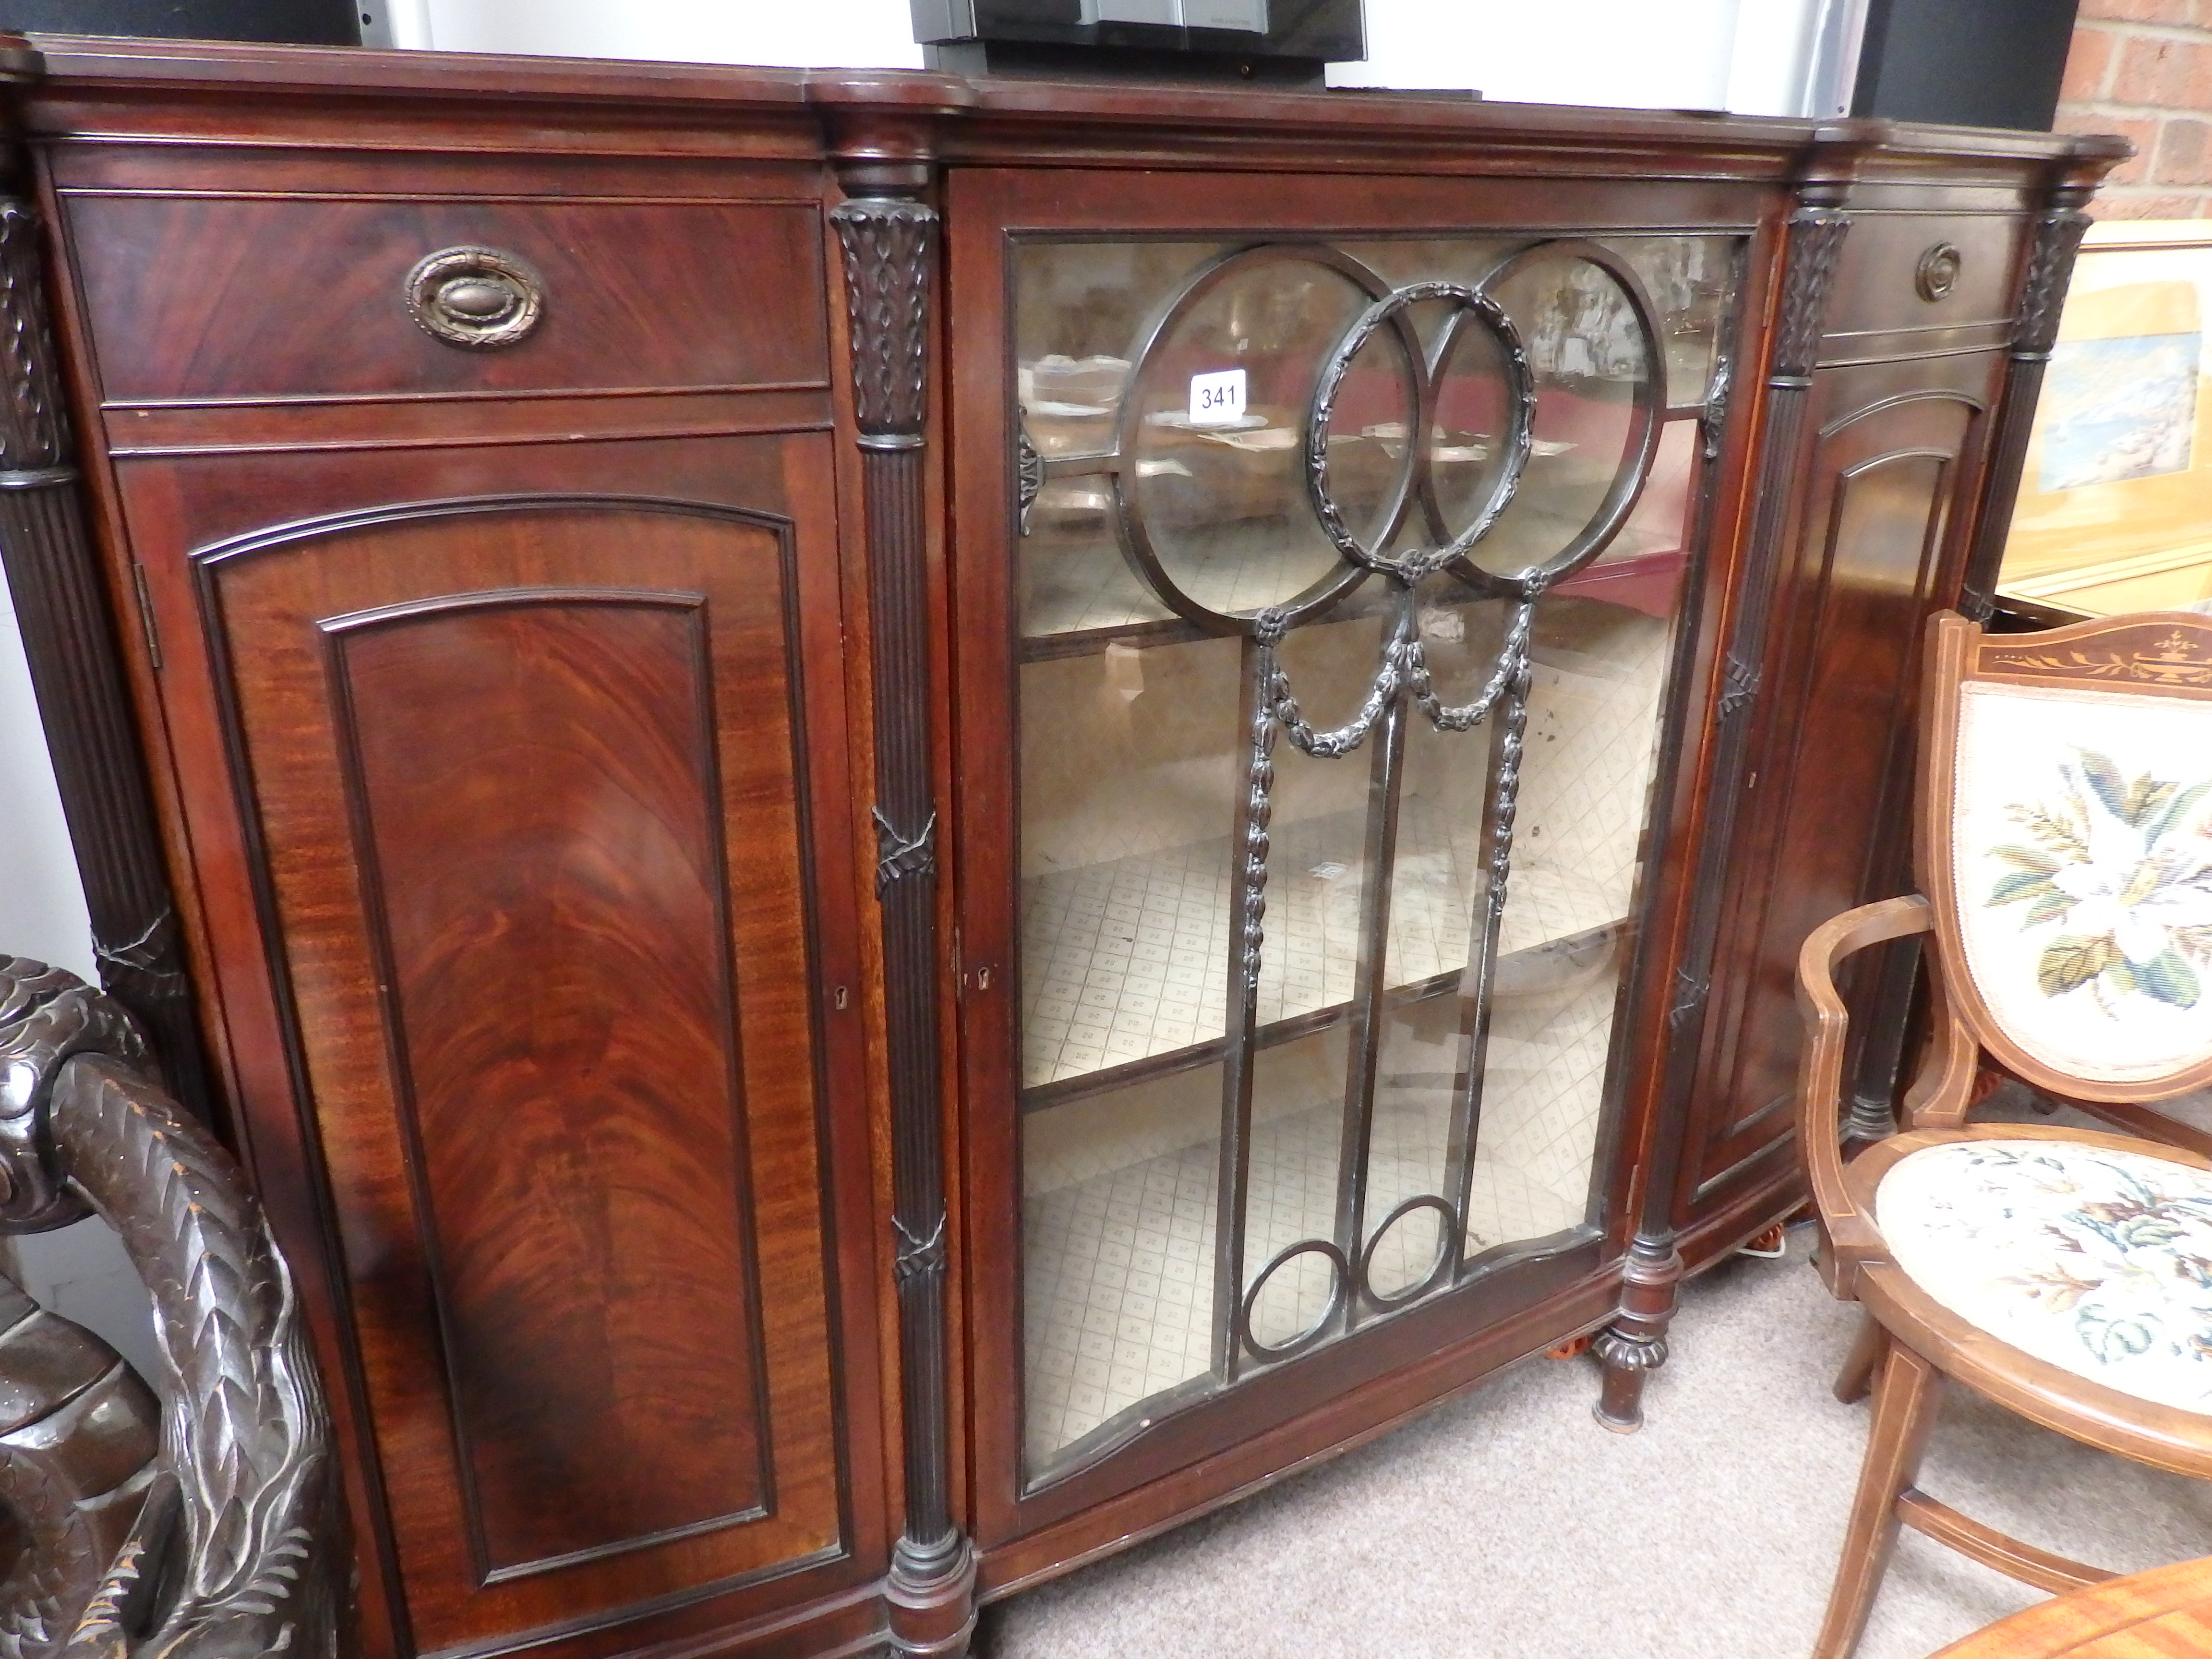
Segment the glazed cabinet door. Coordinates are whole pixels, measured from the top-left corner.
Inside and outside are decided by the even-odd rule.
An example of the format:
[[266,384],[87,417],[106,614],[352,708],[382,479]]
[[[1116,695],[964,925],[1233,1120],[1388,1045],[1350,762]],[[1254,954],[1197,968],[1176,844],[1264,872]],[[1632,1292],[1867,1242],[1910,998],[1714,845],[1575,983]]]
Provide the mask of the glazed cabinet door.
[[[1025,1521],[1131,1486],[1517,1316],[1577,1324],[1571,1287],[1595,1285],[1617,1210],[1619,1124],[1639,1091],[1637,1012],[1674,671],[1692,632],[1710,411],[1739,285],[1741,230],[1645,235],[1600,219],[1518,233],[1366,234],[1249,228],[1249,208],[1204,191],[1115,235],[1075,216],[1126,224],[1134,195],[1099,182],[1051,198],[1009,182],[990,208],[1013,233],[955,219],[987,258],[955,269],[956,331],[999,331],[958,283],[1003,291],[1005,358],[957,356],[960,393],[1005,421],[997,476],[963,475],[957,583],[963,684],[963,922],[973,1223],[983,1238],[979,1381],[987,1474]],[[1503,215],[1465,186],[1454,223]]]

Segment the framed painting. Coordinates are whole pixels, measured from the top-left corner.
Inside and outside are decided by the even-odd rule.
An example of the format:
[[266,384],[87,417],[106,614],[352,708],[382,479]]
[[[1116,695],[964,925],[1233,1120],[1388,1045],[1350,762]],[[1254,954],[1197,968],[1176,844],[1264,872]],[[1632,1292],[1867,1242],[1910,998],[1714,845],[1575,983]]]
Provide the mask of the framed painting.
[[2081,250],[2036,416],[1997,590],[2004,604],[2056,621],[2164,609],[2212,610],[2212,384],[2207,384],[2206,319],[2212,317],[2212,222],[2111,222],[2093,226]]

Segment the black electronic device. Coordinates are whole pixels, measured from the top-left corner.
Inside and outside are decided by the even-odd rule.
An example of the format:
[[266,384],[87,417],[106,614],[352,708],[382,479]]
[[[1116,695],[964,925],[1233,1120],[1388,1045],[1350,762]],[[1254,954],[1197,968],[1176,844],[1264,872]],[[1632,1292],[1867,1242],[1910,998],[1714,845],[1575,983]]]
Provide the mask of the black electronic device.
[[1325,64],[1365,58],[1362,0],[911,0],[915,39],[927,48],[932,65],[963,72],[1195,76],[1319,83]]
[[[319,45],[360,45],[367,6],[356,7],[353,0],[0,0],[0,30]],[[376,0],[374,11],[382,12],[382,0]]]
[[1942,124],[2046,131],[2052,125],[2077,8],[2077,0],[1869,0],[1851,113]]

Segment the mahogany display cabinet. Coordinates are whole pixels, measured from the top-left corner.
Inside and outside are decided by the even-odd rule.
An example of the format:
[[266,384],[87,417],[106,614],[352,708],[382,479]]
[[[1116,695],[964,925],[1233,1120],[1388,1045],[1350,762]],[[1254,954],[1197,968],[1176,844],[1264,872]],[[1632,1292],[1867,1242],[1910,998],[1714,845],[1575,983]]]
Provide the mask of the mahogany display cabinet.
[[[234,1140],[270,1207],[329,1380],[370,1655],[957,1653],[977,1607],[1342,1449],[1510,1362],[1595,1333],[1605,1421],[1632,1426],[1680,1281],[1796,1208],[1790,964],[1815,921],[1896,888],[1920,623],[1985,594],[2085,204],[2118,141],[1486,104],[1479,100],[44,39],[9,55],[18,172],[0,214],[0,529],[111,986],[161,1037],[172,1085]],[[1897,1040],[1858,1058],[1866,1127],[1885,1110]],[[1902,1025],[1909,957],[1854,988]]]

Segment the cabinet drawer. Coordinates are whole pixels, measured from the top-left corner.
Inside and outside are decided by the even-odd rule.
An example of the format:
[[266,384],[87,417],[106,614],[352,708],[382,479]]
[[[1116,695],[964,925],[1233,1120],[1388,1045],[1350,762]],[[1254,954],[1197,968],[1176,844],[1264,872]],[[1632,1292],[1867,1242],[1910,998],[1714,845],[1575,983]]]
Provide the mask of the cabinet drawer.
[[[822,383],[827,374],[820,222],[813,204],[187,198],[90,192],[64,196],[67,232],[90,316],[102,397],[109,404],[274,398],[510,394],[549,391],[641,392]],[[434,336],[410,301],[471,274],[460,262],[410,285],[410,276],[428,256],[461,249],[492,250],[542,295],[535,321],[508,343],[454,343]]]
[[2014,296],[2019,220],[1991,215],[1942,215],[1856,211],[1838,261],[1827,310],[1826,358],[1850,357],[1855,342],[1838,337],[1888,335],[2008,324]]

